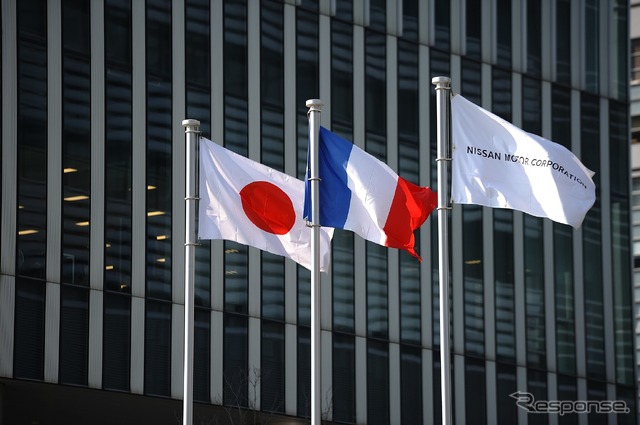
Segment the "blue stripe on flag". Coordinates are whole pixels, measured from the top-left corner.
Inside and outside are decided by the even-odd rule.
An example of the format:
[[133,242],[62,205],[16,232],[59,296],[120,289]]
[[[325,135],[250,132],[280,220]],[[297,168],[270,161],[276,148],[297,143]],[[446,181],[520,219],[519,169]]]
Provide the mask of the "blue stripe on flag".
[[327,227],[343,228],[348,216],[352,191],[347,187],[347,165],[353,145],[352,143],[331,132],[323,127],[320,127],[319,160],[320,192],[320,224]]

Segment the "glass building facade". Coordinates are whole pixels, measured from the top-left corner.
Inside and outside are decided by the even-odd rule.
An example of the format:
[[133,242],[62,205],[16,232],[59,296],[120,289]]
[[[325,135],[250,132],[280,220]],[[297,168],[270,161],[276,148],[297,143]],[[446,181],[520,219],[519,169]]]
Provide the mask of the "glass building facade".
[[[570,148],[595,175],[597,200],[579,230],[514,211],[455,205],[451,215],[451,339],[454,420],[460,424],[638,424],[634,352],[629,125],[629,4],[622,0],[281,0],[0,0],[1,46],[0,384],[0,423],[137,423],[142,415],[155,423],[174,423],[181,410],[184,325],[184,257],[185,117],[200,120],[203,135],[240,154],[303,179],[307,153],[307,98],[323,99],[322,125],[359,145],[413,182],[436,189],[434,76],[451,76],[453,91],[525,129]],[[322,413],[327,422],[345,424],[428,424],[441,422],[438,282],[437,217],[434,213],[415,235],[423,262],[337,229],[332,244],[332,271],[322,276]],[[208,423],[223,412],[253,412],[288,423],[305,423],[310,413],[310,272],[291,261],[232,242],[202,241],[196,253],[194,391],[197,419]],[[615,400],[626,402],[629,414],[531,414],[518,406],[511,393],[528,392],[537,400]]]

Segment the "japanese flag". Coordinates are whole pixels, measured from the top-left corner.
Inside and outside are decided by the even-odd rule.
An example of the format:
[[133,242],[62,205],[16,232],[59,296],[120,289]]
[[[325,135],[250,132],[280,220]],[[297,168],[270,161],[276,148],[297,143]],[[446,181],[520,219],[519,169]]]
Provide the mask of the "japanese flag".
[[[307,227],[303,218],[304,182],[235,153],[204,138],[200,138],[199,173],[199,238],[204,239],[223,239],[233,241],[289,258],[311,270],[311,228]],[[327,271],[330,263],[330,245],[333,232],[333,228],[321,228],[320,257],[320,271]]]

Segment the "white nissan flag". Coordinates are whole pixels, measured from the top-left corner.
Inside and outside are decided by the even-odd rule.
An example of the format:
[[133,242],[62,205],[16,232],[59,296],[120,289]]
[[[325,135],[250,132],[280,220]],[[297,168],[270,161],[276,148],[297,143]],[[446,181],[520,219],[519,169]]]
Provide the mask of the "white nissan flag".
[[[304,193],[304,182],[235,153],[201,137],[199,161],[199,198],[199,238],[204,239],[224,239],[255,247],[262,250],[288,258],[311,270],[311,231],[303,217]],[[328,271],[330,262],[330,245],[333,232],[333,228],[320,228],[320,271]]]
[[539,217],[543,217],[579,228],[587,212],[595,202],[595,185],[591,177],[595,174],[585,167],[574,154],[561,145],[525,131],[456,94],[451,100],[452,126],[452,202],[481,205],[489,207],[514,209]]

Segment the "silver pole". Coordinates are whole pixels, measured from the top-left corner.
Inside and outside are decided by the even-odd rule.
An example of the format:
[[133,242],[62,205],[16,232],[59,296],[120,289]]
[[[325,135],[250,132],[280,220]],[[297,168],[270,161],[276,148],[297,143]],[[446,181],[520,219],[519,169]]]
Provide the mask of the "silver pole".
[[200,121],[192,119],[186,119],[181,123],[185,127],[186,147],[186,180],[185,203],[186,214],[185,221],[185,264],[184,301],[185,305],[184,336],[184,355],[183,378],[184,387],[183,408],[183,425],[192,425],[193,409],[193,356],[194,334],[194,290],[195,270],[196,224],[196,211],[198,195],[196,191],[196,185],[197,155],[196,155]]
[[451,78],[441,76],[432,78],[432,84],[436,85],[437,129],[437,159],[438,199],[438,238],[439,260],[439,300],[440,324],[441,383],[442,425],[451,425],[452,418],[450,358],[449,305],[449,233],[448,212],[451,208],[449,204],[449,167],[451,159],[450,152],[449,112],[450,106],[450,88]]
[[312,247],[311,276],[311,425],[321,425],[321,377],[320,373],[321,363],[321,357],[320,340],[321,336],[320,325],[320,239],[319,208],[319,183],[320,179],[317,173],[319,162],[318,158],[320,115],[323,103],[320,99],[311,99],[306,101],[306,105],[309,109],[308,113],[309,123],[309,142],[310,160],[309,179],[311,186],[311,243]]

